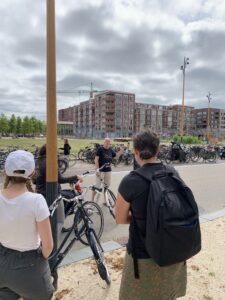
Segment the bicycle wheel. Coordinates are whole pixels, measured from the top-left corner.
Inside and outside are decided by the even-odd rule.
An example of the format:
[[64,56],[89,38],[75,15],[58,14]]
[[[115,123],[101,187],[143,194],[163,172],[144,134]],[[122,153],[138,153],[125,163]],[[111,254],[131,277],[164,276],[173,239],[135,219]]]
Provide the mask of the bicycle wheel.
[[109,189],[106,190],[106,191],[109,203],[112,208],[114,208],[116,200],[116,198],[113,192]]
[[[104,225],[104,219],[102,211],[98,204],[93,202],[85,202],[82,206],[88,218],[89,227],[94,230],[96,234],[99,240],[101,236],[103,231]],[[80,210],[78,209],[74,217],[74,224],[73,224],[76,237],[83,226],[84,228],[83,232],[80,233],[78,238],[83,245],[88,245],[88,242],[85,235],[85,230],[84,221],[81,214]]]
[[78,153],[78,158],[81,160],[85,159],[84,158],[84,150],[80,150]]
[[128,154],[127,160],[126,161],[127,165],[132,165],[134,161],[134,155],[132,154]]
[[215,162],[217,158],[216,152],[208,152],[206,158],[207,156],[207,160],[212,163],[213,162]]
[[86,233],[87,240],[89,241],[89,244],[94,256],[98,270],[98,272],[101,278],[106,281],[107,284],[110,285],[111,281],[107,266],[105,261],[104,254],[103,250],[98,239],[95,234],[93,230],[90,230],[90,231]]
[[190,158],[192,162],[197,162],[199,160],[199,156],[195,151],[191,150],[190,153]]
[[76,164],[77,160],[76,156],[74,154],[70,154],[69,157],[69,167],[72,167]]
[[165,161],[167,165],[168,164],[172,163],[172,153],[170,152],[168,152],[165,157]]
[[67,170],[68,166],[68,164],[66,160],[62,159],[58,159],[58,166],[60,174],[62,174]]

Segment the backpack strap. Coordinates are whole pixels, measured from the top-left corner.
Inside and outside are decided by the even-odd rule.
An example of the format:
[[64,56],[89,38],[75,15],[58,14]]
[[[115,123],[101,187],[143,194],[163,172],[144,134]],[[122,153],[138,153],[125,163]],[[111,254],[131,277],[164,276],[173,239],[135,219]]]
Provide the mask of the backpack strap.
[[[134,276],[137,280],[138,279],[140,278],[139,274],[138,261],[136,249],[135,239],[134,238],[132,239],[131,237],[131,242],[132,254],[134,270]],[[134,218],[132,218],[132,221],[134,233],[136,232],[136,223]]]

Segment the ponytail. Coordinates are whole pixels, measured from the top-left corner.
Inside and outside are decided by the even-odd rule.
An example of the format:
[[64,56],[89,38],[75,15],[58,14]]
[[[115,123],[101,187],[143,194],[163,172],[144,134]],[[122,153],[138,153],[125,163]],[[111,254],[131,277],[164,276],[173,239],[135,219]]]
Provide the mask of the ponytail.
[[29,192],[33,192],[34,193],[35,192],[30,178],[26,180],[26,186]]
[[20,183],[24,183],[29,192],[35,192],[33,187],[32,185],[31,178],[14,177],[8,176],[6,175],[4,183],[4,188],[5,190],[8,186],[10,182],[15,184]]

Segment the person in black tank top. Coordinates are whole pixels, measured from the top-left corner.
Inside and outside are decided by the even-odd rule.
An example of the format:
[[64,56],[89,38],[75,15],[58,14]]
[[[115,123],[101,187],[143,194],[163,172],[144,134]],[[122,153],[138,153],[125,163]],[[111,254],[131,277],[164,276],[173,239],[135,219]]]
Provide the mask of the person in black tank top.
[[[130,224],[129,229],[129,237],[127,246],[127,250],[122,278],[121,282],[119,300],[127,299],[138,300],[173,300],[179,297],[183,297],[186,292],[186,284],[187,278],[186,263],[184,262],[165,267],[159,267],[148,254],[145,248],[146,222],[146,211],[149,192],[149,183],[138,175],[135,171],[131,171],[128,175],[124,177],[119,185],[115,211],[116,220],[117,224]],[[157,160],[157,154],[159,150],[159,139],[152,131],[147,130],[139,133],[134,137],[133,144],[135,155],[135,160],[141,168],[146,169],[151,173],[164,168],[162,163]],[[139,280],[134,277],[133,256],[138,261],[139,275]]]

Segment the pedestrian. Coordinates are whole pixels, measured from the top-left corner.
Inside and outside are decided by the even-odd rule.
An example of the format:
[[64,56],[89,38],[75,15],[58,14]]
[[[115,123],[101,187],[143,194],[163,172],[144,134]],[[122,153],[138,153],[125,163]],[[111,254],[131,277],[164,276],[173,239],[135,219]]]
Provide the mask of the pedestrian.
[[[149,183],[136,173],[136,171],[132,171],[128,175],[124,177],[119,186],[115,210],[116,220],[117,224],[130,224],[127,249],[121,283],[119,299],[122,300],[126,299],[139,300],[172,300],[185,295],[187,275],[186,272],[186,262],[178,263],[164,267],[160,267],[149,255],[146,250],[145,244],[146,228],[146,220],[147,202],[149,194]],[[163,169],[163,164],[157,160],[157,154],[159,150],[159,138],[153,133],[149,131],[139,132],[134,138],[133,143],[135,158],[140,167],[152,174]],[[139,278],[134,277],[134,262],[133,257],[137,258],[138,262]]]
[[69,155],[70,153],[71,147],[68,141],[69,140],[65,138],[64,141],[64,146],[62,148],[58,148],[64,151],[64,155]]
[[[35,177],[36,191],[46,197],[46,144],[44,144],[40,149],[38,158],[36,162],[36,172]],[[69,183],[76,183],[78,180],[82,182],[84,178],[80,175],[74,175],[66,177],[61,174],[60,173],[58,169],[58,193],[62,192],[61,191],[61,187],[60,184]]]
[[[101,183],[101,179],[109,188],[111,181],[111,173],[112,169],[110,164],[112,163],[113,158],[118,159],[120,156],[124,151],[124,147],[120,147],[119,151],[117,153],[111,148],[111,144],[110,138],[105,138],[102,146],[99,147],[96,153],[95,159],[96,179],[96,186],[100,188]],[[105,163],[109,163],[109,166],[106,166],[99,171],[98,169],[102,167]],[[96,194],[95,190],[92,195],[92,199],[93,201]]]
[[4,187],[0,194],[0,299],[14,300],[18,299],[31,300],[47,300],[52,299],[54,290],[51,279],[51,274],[47,258],[51,254],[53,247],[53,242],[49,217],[49,210],[43,196],[39,194],[34,193],[31,184],[31,177],[35,168],[35,163],[33,155],[27,151],[17,150],[9,154],[5,162],[5,180]]
[[[36,162],[36,172],[35,176],[36,192],[42,194],[46,199],[46,144],[44,144],[40,149],[38,158]],[[57,186],[58,194],[62,194],[63,195],[67,198],[72,198],[74,197],[73,193],[72,196],[68,195],[68,191],[65,192],[61,191],[61,185],[59,184],[71,183],[75,183],[78,181],[82,182],[84,178],[80,175],[74,175],[66,177],[61,174],[60,173],[58,169],[58,179]],[[65,212],[74,204],[71,202],[66,202],[62,203],[60,202],[57,210],[58,216],[58,222],[63,223],[64,223],[65,216],[64,215],[64,210]]]

